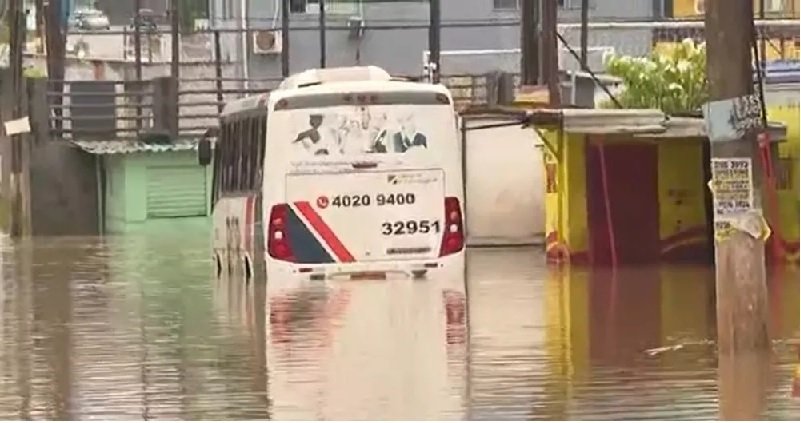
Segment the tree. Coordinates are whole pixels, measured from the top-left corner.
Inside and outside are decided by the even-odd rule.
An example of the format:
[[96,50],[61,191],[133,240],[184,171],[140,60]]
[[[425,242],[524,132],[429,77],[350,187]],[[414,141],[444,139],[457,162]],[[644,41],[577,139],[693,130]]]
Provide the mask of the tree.
[[[608,73],[622,79],[623,87],[617,98],[624,108],[648,108],[659,109],[668,114],[698,113],[704,103],[708,101],[708,91],[706,73],[706,52],[704,43],[697,44],[691,39],[685,39],[680,43],[664,48],[656,49],[647,57],[611,56],[605,57],[605,66]],[[612,102],[607,102],[602,107],[609,107]]]

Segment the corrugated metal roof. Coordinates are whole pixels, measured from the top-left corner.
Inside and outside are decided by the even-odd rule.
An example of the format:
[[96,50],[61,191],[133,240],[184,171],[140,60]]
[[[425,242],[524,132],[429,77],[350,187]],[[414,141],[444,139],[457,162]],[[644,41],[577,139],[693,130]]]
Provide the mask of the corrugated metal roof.
[[[658,133],[635,134],[635,137],[650,138],[705,138],[707,135],[704,119],[700,118],[686,117],[671,117],[665,124],[665,128],[664,132]],[[786,140],[786,125],[776,122],[769,122],[768,132],[772,142],[782,142]]]
[[158,153],[197,150],[197,141],[191,140],[185,140],[175,141],[169,144],[147,144],[139,141],[121,140],[116,140],[112,141],[73,141],[71,142],[88,153],[101,155],[108,154],[114,154],[151,153]]
[[666,128],[667,116],[659,110],[645,109],[562,109],[562,127],[565,132],[572,133],[599,134],[622,133],[653,133],[664,132]]

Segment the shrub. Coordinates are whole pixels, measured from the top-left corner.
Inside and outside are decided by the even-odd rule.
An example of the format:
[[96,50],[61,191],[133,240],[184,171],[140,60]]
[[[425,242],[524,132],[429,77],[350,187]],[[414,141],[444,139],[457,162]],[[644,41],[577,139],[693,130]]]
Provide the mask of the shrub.
[[[623,87],[617,97],[623,108],[644,108],[659,109],[668,114],[697,113],[708,98],[708,93],[706,73],[706,52],[704,43],[696,44],[692,39],[686,39],[680,43],[666,48],[656,49],[647,57],[607,56],[604,61],[607,72],[611,75],[621,78]],[[601,107],[614,107],[610,100]]]

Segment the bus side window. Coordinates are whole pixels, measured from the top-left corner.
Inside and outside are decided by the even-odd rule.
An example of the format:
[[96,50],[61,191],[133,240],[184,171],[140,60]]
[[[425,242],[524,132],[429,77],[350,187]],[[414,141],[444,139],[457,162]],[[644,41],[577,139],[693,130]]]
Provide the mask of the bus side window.
[[240,177],[241,170],[240,166],[241,160],[241,149],[242,120],[239,120],[234,122],[231,134],[231,160],[230,167],[231,173],[230,188],[231,192],[236,192],[241,190]]
[[256,148],[254,149],[257,153],[255,158],[256,162],[254,178],[255,178],[254,185],[254,189],[260,189],[262,185],[263,170],[264,162],[264,153],[266,146],[266,116],[261,116],[257,122],[257,129],[255,137]]
[[218,191],[221,196],[227,192],[227,183],[228,179],[227,172],[228,156],[227,158],[229,147],[229,136],[230,122],[226,122],[222,124],[220,139],[218,145],[218,151],[216,152],[220,157],[218,170],[219,174],[218,181]]
[[222,161],[221,152],[222,140],[225,124],[222,124],[218,136],[215,148],[213,151],[213,180],[211,201],[212,207],[219,200],[221,192],[221,167]]
[[243,122],[243,130],[241,142],[241,154],[240,158],[241,178],[240,182],[243,190],[250,192],[252,189],[252,180],[251,176],[252,170],[252,148],[251,150],[252,143],[251,141],[254,128],[252,117],[248,117]]

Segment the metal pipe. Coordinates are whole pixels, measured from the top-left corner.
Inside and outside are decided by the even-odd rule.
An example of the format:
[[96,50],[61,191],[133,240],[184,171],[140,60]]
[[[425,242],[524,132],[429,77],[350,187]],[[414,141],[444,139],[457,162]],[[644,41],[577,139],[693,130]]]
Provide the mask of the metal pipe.
[[249,34],[248,27],[249,29],[248,16],[248,0],[240,0],[240,11],[241,41],[241,45],[242,75],[244,83],[243,87],[246,88],[249,86],[249,62],[248,60],[249,56],[247,48],[247,38]]
[[289,52],[290,44],[289,33],[290,29],[289,27],[290,13],[289,15],[290,7],[290,0],[282,0],[281,5],[281,23],[282,51],[281,55],[282,69],[282,77],[285,78],[289,76],[290,71]]
[[538,29],[539,15],[539,0],[522,0],[521,9],[521,77],[521,85],[534,85],[538,84],[540,78],[539,67],[539,34]]
[[589,4],[589,0],[582,0],[581,7],[581,30],[580,37],[581,57],[581,61],[582,67],[587,68],[588,52],[588,20]]
[[430,68],[431,82],[435,84],[440,82],[440,63],[441,41],[441,9],[440,0],[429,0],[429,64]]
[[222,59],[221,58],[221,44],[220,35],[219,31],[215,31],[214,34],[215,66],[216,85],[217,91],[218,113],[222,113],[223,109],[223,92],[222,94],[223,86]]
[[[135,9],[134,14],[134,45],[136,81],[142,81],[142,75],[141,32],[141,0],[135,0],[134,5]],[[125,47],[127,50],[127,45]]]
[[179,68],[180,60],[180,39],[179,27],[180,23],[179,16],[179,0],[171,0],[170,4],[171,22],[171,42],[172,52],[171,69],[171,76],[177,80],[179,77],[180,72]]
[[326,68],[326,7],[325,0],[318,0],[319,8],[319,32],[320,54],[320,68]]

